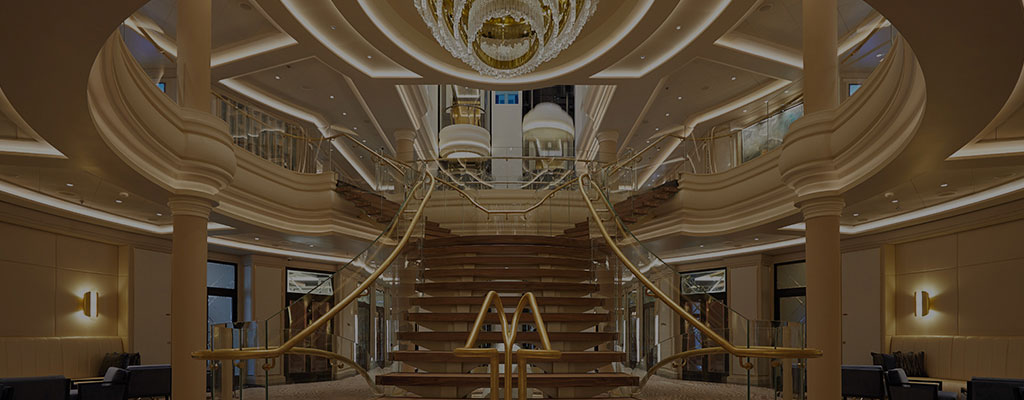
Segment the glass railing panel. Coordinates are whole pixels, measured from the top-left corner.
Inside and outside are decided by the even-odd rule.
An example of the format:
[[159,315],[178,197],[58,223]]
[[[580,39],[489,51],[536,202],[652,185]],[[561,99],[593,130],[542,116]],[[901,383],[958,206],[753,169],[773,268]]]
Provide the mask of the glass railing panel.
[[[617,368],[644,379],[645,384],[653,380],[685,387],[696,381],[719,385],[727,393],[762,398],[765,393],[781,393],[782,371],[786,360],[731,355],[727,348],[752,349],[787,347],[799,349],[805,347],[800,329],[780,322],[753,320],[731,308],[724,301],[724,289],[719,287],[714,273],[683,275],[644,246],[629,230],[617,213],[621,208],[614,207],[612,197],[627,197],[620,202],[639,201],[628,188],[617,194],[596,184],[596,180],[583,180],[598,215],[597,220],[591,215],[591,236],[603,238],[602,226],[612,239],[617,250],[638,269],[639,275],[635,275],[606,243],[596,256],[609,272],[611,280],[599,283],[612,285],[616,302],[613,307],[614,325],[624,334],[615,345],[618,350],[626,352],[628,359]],[[605,184],[614,185],[631,181],[631,170],[624,168],[618,172],[601,178]],[[795,382],[802,376],[799,370],[792,370],[786,378]],[[791,394],[796,397],[802,393],[790,386]],[[675,302],[685,315],[665,301]],[[789,329],[785,338],[780,328],[785,326]]]

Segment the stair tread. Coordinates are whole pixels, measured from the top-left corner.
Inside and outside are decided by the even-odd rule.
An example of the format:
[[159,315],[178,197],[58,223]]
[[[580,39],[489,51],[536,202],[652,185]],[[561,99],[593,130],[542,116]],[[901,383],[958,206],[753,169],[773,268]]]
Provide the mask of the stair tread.
[[[432,373],[395,372],[376,376],[376,383],[383,385],[410,386],[481,386],[488,385],[490,381],[490,374],[484,373]],[[639,377],[623,373],[540,373],[536,374],[527,374],[528,386],[533,387],[558,386],[566,387],[573,386],[600,386],[604,387],[619,386],[635,386],[639,384]],[[518,374],[514,374],[512,379],[514,385],[518,380]]]
[[524,267],[517,268],[499,267],[489,267],[481,268],[451,268],[445,269],[433,268],[423,271],[423,277],[429,279],[440,278],[478,277],[501,278],[521,278],[526,279],[531,278],[550,277],[586,279],[591,277],[591,272],[587,269],[532,268]]
[[[444,312],[428,313],[410,312],[405,314],[408,321],[419,322],[471,322],[477,319],[479,313],[473,312]],[[611,320],[611,315],[607,313],[542,313],[545,322],[601,322]],[[488,322],[498,322],[500,319],[498,313],[487,313],[485,319]],[[522,313],[520,322],[534,322],[533,313]],[[511,319],[511,315],[507,315],[507,318]]]
[[425,292],[441,290],[465,290],[511,292],[540,291],[544,290],[553,291],[572,291],[595,292],[599,290],[599,284],[583,283],[541,282],[507,281],[505,282],[486,281],[466,281],[462,282],[439,282],[419,283],[415,284],[415,289],[421,292]]
[[[420,252],[424,257],[456,255],[470,253],[480,255],[512,255],[537,254],[548,254],[550,258],[564,258],[582,260],[591,260],[591,248],[557,246],[538,244],[503,244],[499,245],[479,244],[467,244],[465,245],[455,245],[440,247],[424,247]],[[444,240],[462,238],[461,236],[456,238],[444,238]],[[440,239],[429,239],[424,242],[434,241]]]
[[[444,341],[452,341],[464,343],[469,336],[469,332],[462,331],[452,332],[433,332],[429,331],[411,332],[406,332],[400,331],[397,334],[399,340]],[[620,335],[616,332],[548,332],[549,338],[552,342],[571,341],[604,341],[617,339]],[[479,332],[478,339],[480,343],[497,343],[502,341],[501,332]],[[518,332],[516,336],[516,343],[540,341],[538,332]]]
[[548,236],[524,235],[470,235],[468,236],[460,236],[459,238],[431,240],[424,242],[424,247],[442,247],[466,245],[486,245],[490,246],[505,245],[538,245],[560,247],[588,248],[590,244],[585,241],[552,237]]
[[428,257],[423,260],[423,265],[427,267],[444,266],[473,265],[525,266],[530,265],[553,265],[563,267],[576,267],[587,268],[593,263],[589,260],[582,260],[563,258],[556,258],[536,256],[452,256],[450,257]]
[[[487,357],[458,357],[451,351],[408,350],[392,352],[393,356],[396,361],[415,361],[456,362],[463,360],[468,361],[480,359],[487,359]],[[577,362],[624,361],[626,356],[624,352],[586,351],[562,351],[562,357],[555,362]],[[500,356],[504,358],[504,352],[499,352]]]
[[[423,306],[426,305],[478,305],[482,304],[483,300],[480,296],[436,296],[432,297],[415,297],[410,299],[410,304]],[[599,306],[605,304],[605,299],[601,298],[575,297],[535,297],[540,306]],[[521,297],[515,296],[501,296],[502,304],[507,307],[514,307],[518,302]]]

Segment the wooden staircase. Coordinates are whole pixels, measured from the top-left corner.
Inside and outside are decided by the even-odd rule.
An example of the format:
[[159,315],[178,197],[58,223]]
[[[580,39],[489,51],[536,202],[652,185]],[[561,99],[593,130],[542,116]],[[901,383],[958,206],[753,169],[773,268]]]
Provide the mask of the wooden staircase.
[[[349,184],[339,181],[336,187],[336,191],[343,197],[365,213],[373,221],[383,224],[389,224],[401,205],[375,193],[370,192]],[[452,237],[457,236],[449,229],[441,227],[439,223],[427,220],[424,225],[425,233],[427,238],[433,238]]]
[[[652,210],[662,205],[670,199],[673,195],[679,191],[677,181],[670,181],[649,190],[639,194],[631,196],[625,200],[615,203],[614,210],[619,217],[626,224],[634,224],[650,214]],[[572,228],[566,229],[559,237],[579,239],[585,239],[589,237],[590,233],[589,220],[578,223]]]
[[[423,398],[453,398],[482,397],[489,386],[488,359],[457,358],[451,350],[464,346],[487,291],[499,291],[506,314],[511,314],[523,293],[528,291],[536,294],[553,348],[563,351],[563,358],[554,361],[544,360],[532,361],[528,376],[528,384],[534,397],[559,398],[588,398],[607,395],[612,389],[638,385],[637,377],[613,371],[612,364],[625,361],[625,353],[610,350],[610,342],[619,338],[605,307],[608,294],[602,291],[604,275],[592,269],[590,240],[560,237],[494,235],[429,238],[424,240],[418,280],[410,289],[407,312],[397,334],[402,349],[391,354],[394,360],[403,363],[401,371],[376,376],[377,385],[396,386]],[[500,326],[488,325],[478,338],[478,345],[494,346],[501,343]],[[517,346],[534,346],[540,342],[536,331],[522,331],[516,335]],[[520,325],[533,325],[533,313],[524,313]],[[496,324],[498,317],[493,310],[486,320]]]

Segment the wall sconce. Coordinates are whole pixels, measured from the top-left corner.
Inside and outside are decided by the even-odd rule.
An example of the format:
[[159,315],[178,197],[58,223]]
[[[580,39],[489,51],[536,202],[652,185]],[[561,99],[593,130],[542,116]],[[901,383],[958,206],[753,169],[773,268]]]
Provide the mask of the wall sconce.
[[93,291],[89,291],[84,294],[82,299],[83,309],[83,313],[88,317],[94,319],[98,317],[98,292],[94,290]]
[[918,317],[922,317],[928,315],[930,311],[931,305],[931,300],[928,291],[918,291],[914,293],[915,303],[915,310],[914,315]]

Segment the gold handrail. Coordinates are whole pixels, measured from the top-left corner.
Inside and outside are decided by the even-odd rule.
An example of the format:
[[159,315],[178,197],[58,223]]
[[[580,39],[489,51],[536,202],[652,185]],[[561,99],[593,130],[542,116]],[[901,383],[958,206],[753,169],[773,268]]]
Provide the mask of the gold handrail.
[[[678,359],[683,359],[683,365],[685,365],[687,358],[706,355],[721,354],[727,354],[728,352],[721,347],[707,347],[709,348],[694,349],[681,352],[660,361],[649,369],[646,375],[641,380],[636,390],[639,391],[645,386],[647,382],[657,371],[659,369],[673,362]],[[750,363],[741,361],[741,366],[749,370],[754,366]]]
[[[388,257],[383,261],[379,267],[348,295],[319,318],[281,345],[273,348],[261,349],[236,349],[202,350],[191,353],[194,359],[209,360],[275,359],[293,349],[307,337],[326,324],[370,287],[386,270],[402,251],[409,240],[435,188],[435,178],[429,174],[425,174],[430,183],[427,192],[402,237]],[[410,195],[423,185],[423,181],[419,181],[410,191]],[[394,224],[400,220],[396,218]],[[401,209],[397,215],[401,215]]]
[[484,206],[478,202],[462,189],[449,182],[440,180],[438,182],[447,186],[460,193],[461,196],[466,199],[475,207],[488,214],[525,214],[531,212],[539,207],[557,192],[567,187],[580,179],[578,177],[564,183],[553,189],[546,195],[530,207],[518,210],[512,210],[508,209],[504,210],[492,210]]
[[492,303],[496,303],[495,308],[499,316],[504,346],[505,364],[505,400],[511,400],[512,376],[511,372],[512,360],[512,347],[516,336],[518,332],[516,328],[525,307],[529,305],[534,319],[534,323],[540,337],[542,349],[519,349],[516,353],[519,374],[518,383],[519,400],[526,399],[526,359],[533,359],[558,360],[561,356],[561,352],[552,349],[546,328],[536,298],[532,292],[527,292],[521,297],[513,315],[512,323],[509,324],[499,294],[495,291],[489,291],[486,296],[464,347],[454,349],[453,353],[458,357],[477,358],[484,356],[490,358],[490,372],[491,400],[497,400],[499,391],[498,378],[498,350],[494,348],[475,348],[479,334]]
[[[596,224],[609,247],[620,261],[629,269],[638,280],[660,300],[673,311],[730,354],[738,357],[757,358],[817,358],[822,356],[822,352],[816,349],[757,346],[737,347],[688,312],[666,294],[651,281],[628,259],[609,234],[604,224]],[[594,221],[601,220],[586,191],[584,180],[593,181],[587,173],[580,176],[577,180],[581,195]],[[598,188],[597,192],[607,202],[603,192]]]

